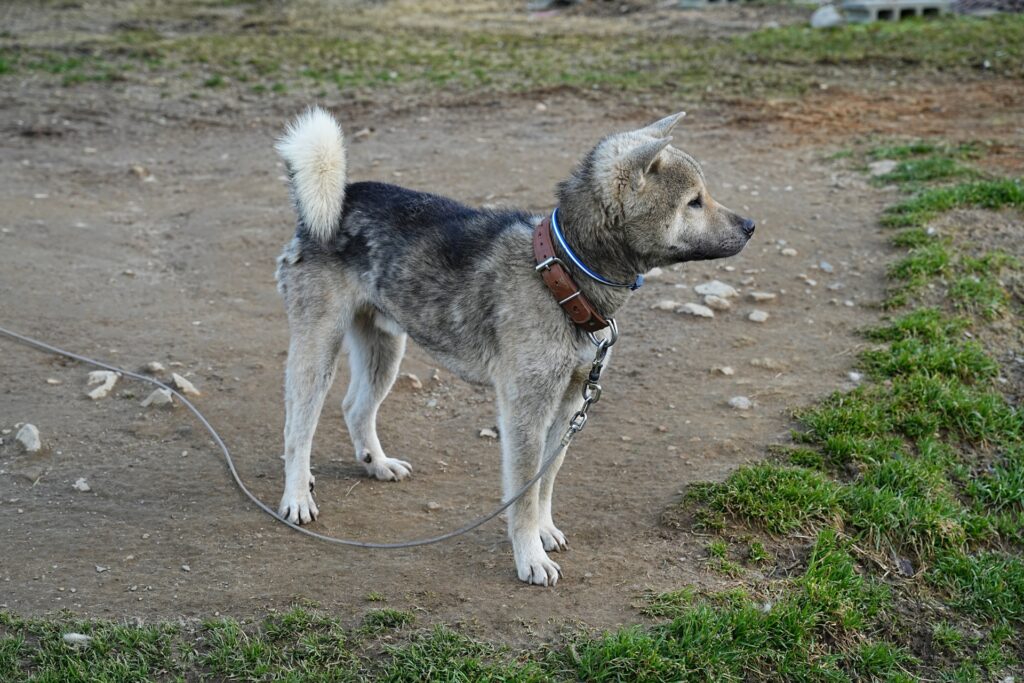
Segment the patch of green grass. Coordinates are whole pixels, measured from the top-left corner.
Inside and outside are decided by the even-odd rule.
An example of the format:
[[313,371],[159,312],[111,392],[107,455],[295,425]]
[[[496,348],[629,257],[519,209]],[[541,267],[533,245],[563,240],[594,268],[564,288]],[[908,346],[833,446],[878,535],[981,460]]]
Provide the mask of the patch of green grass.
[[535,26],[470,21],[473,30],[460,29],[457,22],[412,29],[390,22],[387,31],[380,31],[371,12],[363,16],[284,19],[267,11],[255,17],[274,22],[274,31],[250,31],[223,26],[170,37],[149,29],[120,30],[111,36],[82,38],[64,48],[21,48],[2,52],[10,73],[31,68],[34,62],[100,58],[123,67],[156,70],[166,77],[183,78],[198,65],[230,75],[235,84],[261,85],[277,93],[286,81],[293,90],[317,92],[329,85],[341,92],[396,89],[518,92],[556,88],[654,93],[677,99],[680,93],[703,98],[746,96],[773,97],[799,95],[820,84],[822,65],[848,73],[867,71],[917,77],[925,69],[973,75],[982,61],[989,63],[986,73],[1009,78],[1024,77],[1024,21],[1015,15],[986,20],[953,17],[933,22],[899,22],[844,26],[826,33],[799,26],[761,30],[737,37],[694,37],[682,40],[668,32],[590,30],[584,25],[574,25],[572,30],[535,30]]
[[1004,620],[1024,625],[1024,562],[1019,558],[996,552],[983,551],[973,554],[952,552],[939,557],[927,576],[930,583],[950,592],[952,605],[974,615],[994,620]]
[[979,157],[983,150],[983,146],[976,142],[968,142],[951,145],[945,143],[923,140],[915,140],[903,143],[897,143],[875,147],[868,151],[868,157],[877,160],[883,159],[904,160],[928,155],[956,159],[967,159]]
[[878,341],[898,341],[914,339],[929,343],[949,343],[962,338],[964,331],[968,329],[970,322],[962,318],[950,317],[935,307],[926,307],[909,312],[891,321],[885,326],[867,330],[865,334],[868,338]]
[[785,533],[835,522],[839,512],[839,486],[829,480],[821,473],[801,468],[784,466],[765,462],[739,468],[725,482],[691,487],[689,499],[702,503],[715,512],[726,514],[752,523],[772,533]]
[[990,274],[978,275],[970,274],[955,278],[949,285],[948,294],[955,306],[962,310],[989,320],[994,320],[1007,314],[1010,301],[1010,297],[998,278]]
[[377,633],[389,630],[393,630],[413,623],[415,619],[414,615],[409,612],[387,608],[370,610],[364,617],[362,629],[366,632],[371,633]]
[[895,551],[921,558],[932,558],[939,549],[962,549],[968,539],[968,531],[979,533],[969,511],[956,500],[953,489],[942,470],[917,459],[891,459],[865,471],[863,478],[845,491],[844,502],[848,523],[873,547],[889,556]]
[[932,642],[934,647],[944,654],[956,657],[961,655],[967,643],[967,638],[957,627],[945,622],[942,622],[932,625]]
[[212,76],[205,79],[203,83],[204,87],[211,88],[216,88],[221,87],[225,85],[225,79],[220,74],[216,74]]
[[966,482],[965,491],[971,498],[978,514],[985,514],[991,521],[994,529],[999,536],[1009,542],[1024,546],[1024,446],[1017,444],[1008,447],[1002,457],[984,471],[973,474]]
[[978,181],[947,187],[935,188],[924,190],[914,197],[888,209],[882,220],[883,224],[894,227],[915,227],[924,225],[940,213],[959,208],[981,208],[995,210],[1006,207],[1019,208],[1024,207],[1024,187],[1019,179],[999,179]]
[[868,157],[877,160],[885,159],[900,160],[923,155],[936,153],[940,151],[941,146],[932,142],[921,140],[916,140],[905,143],[901,143],[879,146],[869,150]]
[[753,562],[759,564],[767,564],[775,562],[775,557],[768,551],[764,544],[758,541],[755,541],[750,543],[748,551],[748,559]]
[[707,545],[706,550],[710,558],[725,559],[727,555],[728,545],[720,539],[717,539],[712,541]]
[[789,590],[777,598],[751,596],[740,590],[698,598],[691,590],[652,597],[649,612],[672,620],[651,630],[629,628],[573,644],[574,657],[564,657],[566,679],[595,681],[658,680],[845,680],[849,671],[860,670],[875,675],[909,661],[906,652],[894,645],[871,640],[854,643],[849,636],[874,621],[889,600],[888,589],[861,576],[845,542],[831,528],[818,534],[804,576],[794,580]]
[[908,184],[977,176],[978,172],[947,156],[931,156],[922,158],[900,161],[892,171],[877,178],[878,182],[885,183]]
[[892,246],[911,249],[925,246],[934,241],[936,237],[923,228],[912,228],[903,230],[896,234],[891,239]]
[[[162,675],[180,673],[184,667],[173,645],[179,631],[174,625],[128,626],[111,623],[94,623],[71,620],[57,621],[4,619],[0,623],[0,672],[6,673],[2,680],[19,681],[27,670],[41,672],[40,680],[70,681],[103,680],[152,680]],[[88,637],[88,642],[82,645],[70,645],[62,640],[65,633],[79,633]]]
[[957,378],[966,383],[982,382],[995,377],[999,371],[997,363],[990,358],[978,342],[962,337],[968,321],[944,317],[936,308],[924,308],[901,317],[887,327],[869,331],[865,334],[872,339],[891,342],[887,348],[867,351],[861,354],[862,365],[876,378],[904,377],[916,374]]
[[518,661],[508,653],[497,648],[480,643],[445,627],[438,626],[428,633],[416,636],[408,645],[387,648],[388,661],[372,679],[392,683],[419,683],[423,681],[479,681],[485,683],[529,683],[550,680],[538,664],[527,661]]
[[894,263],[889,269],[889,277],[903,281],[913,288],[921,287],[932,279],[941,275],[949,265],[951,258],[946,246],[942,241],[934,240],[911,250],[907,256]]

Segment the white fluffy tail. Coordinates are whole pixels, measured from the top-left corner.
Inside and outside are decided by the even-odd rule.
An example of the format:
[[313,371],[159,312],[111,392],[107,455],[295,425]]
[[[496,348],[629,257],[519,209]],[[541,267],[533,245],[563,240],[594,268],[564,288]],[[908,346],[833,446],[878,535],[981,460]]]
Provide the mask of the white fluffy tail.
[[289,124],[283,136],[276,144],[276,149],[287,164],[291,178],[292,192],[300,219],[312,237],[323,242],[329,241],[339,228],[346,181],[346,155],[341,127],[330,113],[314,105]]

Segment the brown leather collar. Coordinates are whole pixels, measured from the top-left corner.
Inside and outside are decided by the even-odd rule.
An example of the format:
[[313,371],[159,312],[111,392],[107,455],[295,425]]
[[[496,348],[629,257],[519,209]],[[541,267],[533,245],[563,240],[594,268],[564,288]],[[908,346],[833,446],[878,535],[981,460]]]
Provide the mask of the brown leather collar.
[[572,322],[586,332],[592,333],[609,327],[609,321],[600,314],[576,285],[562,262],[557,258],[553,245],[550,217],[546,217],[538,224],[533,237],[533,249],[538,271],[557,302],[565,311]]

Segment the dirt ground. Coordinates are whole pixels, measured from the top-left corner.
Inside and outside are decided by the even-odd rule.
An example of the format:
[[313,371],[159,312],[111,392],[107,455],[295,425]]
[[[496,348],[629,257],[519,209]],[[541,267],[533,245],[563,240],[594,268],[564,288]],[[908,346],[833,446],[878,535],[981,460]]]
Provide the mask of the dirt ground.
[[[648,590],[672,590],[687,584],[721,585],[724,579],[704,569],[704,540],[659,525],[660,514],[693,481],[722,479],[740,463],[763,457],[766,444],[785,442],[792,424],[789,411],[850,383],[847,374],[864,342],[855,332],[876,321],[889,249],[876,221],[894,195],[868,186],[861,174],[827,159],[851,138],[835,127],[823,136],[844,100],[843,117],[879,116],[878,95],[874,107],[849,105],[854,95],[833,93],[830,106],[691,112],[674,143],[704,161],[712,192],[720,202],[756,218],[759,231],[744,253],[724,262],[688,264],[650,281],[619,314],[622,338],[607,377],[604,396],[557,479],[555,516],[572,549],[556,557],[566,575],[554,589],[522,586],[515,578],[511,550],[500,521],[445,544],[401,551],[364,551],[319,545],[274,522],[242,498],[204,430],[181,407],[171,410],[140,407],[150,387],[122,379],[111,397],[93,402],[85,396],[88,368],[0,340],[0,427],[39,426],[45,449],[37,456],[26,456],[12,443],[12,431],[0,446],[0,607],[26,616],[68,611],[83,617],[194,619],[218,614],[246,617],[309,600],[356,623],[379,592],[388,606],[421,613],[423,622],[462,623],[476,633],[515,643],[570,627],[604,628],[640,619],[635,603]],[[293,230],[282,167],[271,146],[293,108],[242,104],[212,110],[208,103],[177,102],[163,113],[152,103],[135,108],[107,99],[101,86],[84,85],[74,92],[23,88],[0,100],[0,324],[133,370],[156,360],[191,379],[204,394],[196,401],[232,448],[242,476],[256,493],[275,507],[282,489],[282,376],[288,335],[282,306],[273,281],[274,260]],[[490,510],[500,500],[499,445],[477,433],[494,425],[493,392],[458,381],[411,345],[401,368],[423,379],[420,391],[401,382],[383,405],[379,433],[388,454],[413,462],[415,476],[398,484],[367,480],[354,460],[340,411],[347,373],[342,371],[320,422],[313,457],[321,519],[312,528],[327,534],[385,542],[444,532]],[[369,127],[374,132],[349,144],[351,180],[380,179],[455,197],[471,204],[507,204],[549,211],[555,184],[578,157],[605,134],[669,113],[560,96],[498,99],[458,107],[354,107],[328,100],[350,133]],[[1014,99],[982,115],[970,101],[936,114],[934,91],[915,105],[897,97],[906,118],[898,133],[978,137],[1010,127],[1020,130],[1021,113]],[[656,301],[699,301],[692,286],[716,277],[742,290],[733,310],[717,314],[713,321],[651,310]],[[755,305],[747,297],[752,290],[778,293],[777,301]],[[846,134],[893,134],[892,125],[850,129]],[[729,398],[743,394],[755,402],[750,411],[728,407]],[[755,306],[771,314],[762,325],[746,319]],[[732,377],[711,372],[714,366],[733,366]],[[84,477],[93,490],[78,492],[73,483]]]

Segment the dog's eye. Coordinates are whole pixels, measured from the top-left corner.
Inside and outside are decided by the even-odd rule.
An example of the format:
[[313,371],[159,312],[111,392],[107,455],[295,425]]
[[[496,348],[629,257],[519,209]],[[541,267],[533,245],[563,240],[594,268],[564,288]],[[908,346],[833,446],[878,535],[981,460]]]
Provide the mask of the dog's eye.
[[703,204],[702,197],[699,195],[688,203],[689,207],[696,209],[702,208]]

